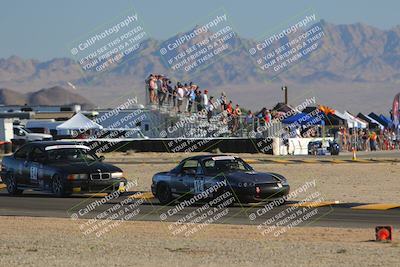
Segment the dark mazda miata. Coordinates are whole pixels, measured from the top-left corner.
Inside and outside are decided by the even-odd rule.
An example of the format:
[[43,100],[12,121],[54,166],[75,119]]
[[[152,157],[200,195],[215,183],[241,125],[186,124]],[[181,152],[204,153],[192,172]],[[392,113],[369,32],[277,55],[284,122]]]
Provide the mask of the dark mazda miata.
[[274,173],[264,173],[255,171],[252,167],[239,157],[224,155],[202,155],[188,158],[182,161],[173,170],[166,172],[161,172],[154,175],[152,181],[152,192],[162,204],[167,204],[177,199],[181,199],[197,195],[211,188],[217,190],[208,190],[208,192],[213,192],[207,197],[214,197],[223,193],[229,191],[235,196],[235,200],[244,203],[268,201],[279,198],[288,194],[290,189],[289,184],[284,176]]
[[26,189],[30,189],[51,192],[60,197],[68,195],[72,193],[89,192],[104,192],[109,193],[117,191],[124,191],[127,181],[124,177],[122,170],[115,166],[102,162],[105,157],[99,157],[95,154],[90,152],[89,147],[71,142],[59,142],[52,141],[48,142],[32,142],[23,146],[12,155],[3,157],[1,165],[1,179],[6,184],[8,192],[13,195],[21,194]]

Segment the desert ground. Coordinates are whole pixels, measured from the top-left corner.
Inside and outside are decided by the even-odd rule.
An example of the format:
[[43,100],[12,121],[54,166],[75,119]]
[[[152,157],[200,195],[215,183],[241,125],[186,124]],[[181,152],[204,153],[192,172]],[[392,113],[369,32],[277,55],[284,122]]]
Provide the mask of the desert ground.
[[52,266],[92,266],[96,265],[119,266],[398,266],[400,254],[400,246],[399,242],[389,243],[379,243],[370,241],[375,237],[372,229],[300,228],[294,228],[278,238],[262,236],[256,228],[251,226],[210,225],[189,238],[172,236],[161,222],[126,222],[99,238],[92,236],[84,236],[79,230],[79,222],[66,219],[10,217],[0,217],[0,266],[44,266],[50,262]]
[[[374,242],[375,236],[374,229],[362,229],[315,227],[301,227],[293,228],[278,237],[271,235],[263,236],[255,226],[219,224],[208,225],[198,232],[188,237],[171,234],[166,223],[129,221],[122,223],[111,231],[99,237],[83,234],[79,227],[85,220],[81,219],[76,221],[70,219],[50,218],[8,217],[0,217],[0,266],[42,266],[51,262],[51,266],[88,266],[96,265],[119,266],[300,266],[398,266],[400,257],[399,229],[395,229],[394,241],[390,243]],[[361,163],[339,164],[266,164],[251,164],[256,170],[276,172],[287,177],[293,189],[315,179],[317,191],[327,200],[337,200],[341,202],[378,203],[400,202],[399,163],[381,163],[367,164]],[[129,179],[138,181],[138,186],[132,190],[149,191],[152,176],[155,172],[169,170],[187,154],[132,153],[113,153],[106,156],[108,161],[122,168]],[[243,158],[256,159],[258,155],[238,155]]]

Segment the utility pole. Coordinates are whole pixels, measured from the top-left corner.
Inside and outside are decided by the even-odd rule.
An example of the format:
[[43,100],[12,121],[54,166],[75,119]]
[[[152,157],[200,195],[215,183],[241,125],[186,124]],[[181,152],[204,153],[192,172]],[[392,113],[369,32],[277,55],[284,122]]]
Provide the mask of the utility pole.
[[284,97],[285,101],[284,102],[287,106],[288,102],[288,89],[286,85],[284,86],[283,87],[282,85],[281,90],[284,91]]

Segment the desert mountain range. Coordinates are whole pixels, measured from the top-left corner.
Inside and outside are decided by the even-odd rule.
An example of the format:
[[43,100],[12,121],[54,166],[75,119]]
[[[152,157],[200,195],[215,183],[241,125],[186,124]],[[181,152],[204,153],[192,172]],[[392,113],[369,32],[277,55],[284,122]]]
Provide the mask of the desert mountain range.
[[[256,40],[237,37],[233,43],[233,51],[213,62],[192,77],[188,77],[182,72],[175,72],[165,65],[159,52],[159,48],[183,33],[179,33],[167,40],[146,39],[139,56],[127,60],[108,72],[98,75],[83,72],[77,62],[69,58],[56,58],[42,62],[32,59],[25,59],[15,56],[0,60],[0,88],[8,88],[16,93],[12,94],[7,90],[0,91],[0,100],[4,103],[61,103],[69,98],[55,93],[49,96],[50,89],[37,91],[42,88],[58,88],[59,94],[62,86],[74,101],[91,101],[95,106],[110,107],[122,103],[125,97],[132,95],[144,98],[144,87],[143,82],[149,73],[162,73],[176,80],[193,81],[203,89],[207,88],[212,94],[216,95],[225,90],[231,99],[250,109],[257,109],[264,106],[271,107],[278,101],[282,100],[281,85],[286,84],[289,88],[289,103],[296,104],[308,97],[316,96],[317,102],[343,110],[367,112],[388,113],[394,95],[400,91],[400,26],[385,31],[362,23],[346,25],[336,25],[323,21],[317,23],[323,28],[324,37],[321,41],[321,49],[314,55],[301,61],[295,66],[280,74],[275,80],[266,82],[265,73],[261,73],[245,48],[255,46]],[[73,90],[68,83],[72,83],[77,88]],[[281,40],[282,44],[288,40]]]

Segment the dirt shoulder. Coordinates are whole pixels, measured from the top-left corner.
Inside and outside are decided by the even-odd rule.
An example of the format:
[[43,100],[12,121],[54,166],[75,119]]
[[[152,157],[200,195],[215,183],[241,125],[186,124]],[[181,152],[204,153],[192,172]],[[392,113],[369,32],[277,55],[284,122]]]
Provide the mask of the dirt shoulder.
[[[397,266],[400,255],[400,243],[378,243],[370,241],[374,238],[373,229],[300,228],[295,228],[278,237],[264,236],[253,226],[221,225],[209,225],[191,237],[174,237],[161,222],[126,222],[99,238],[92,235],[84,236],[79,229],[80,222],[67,219],[10,217],[0,217],[0,266],[41,266],[45,265],[58,266],[92,266],[96,265],[121,266],[267,266]],[[397,230],[395,237],[400,236]]]

